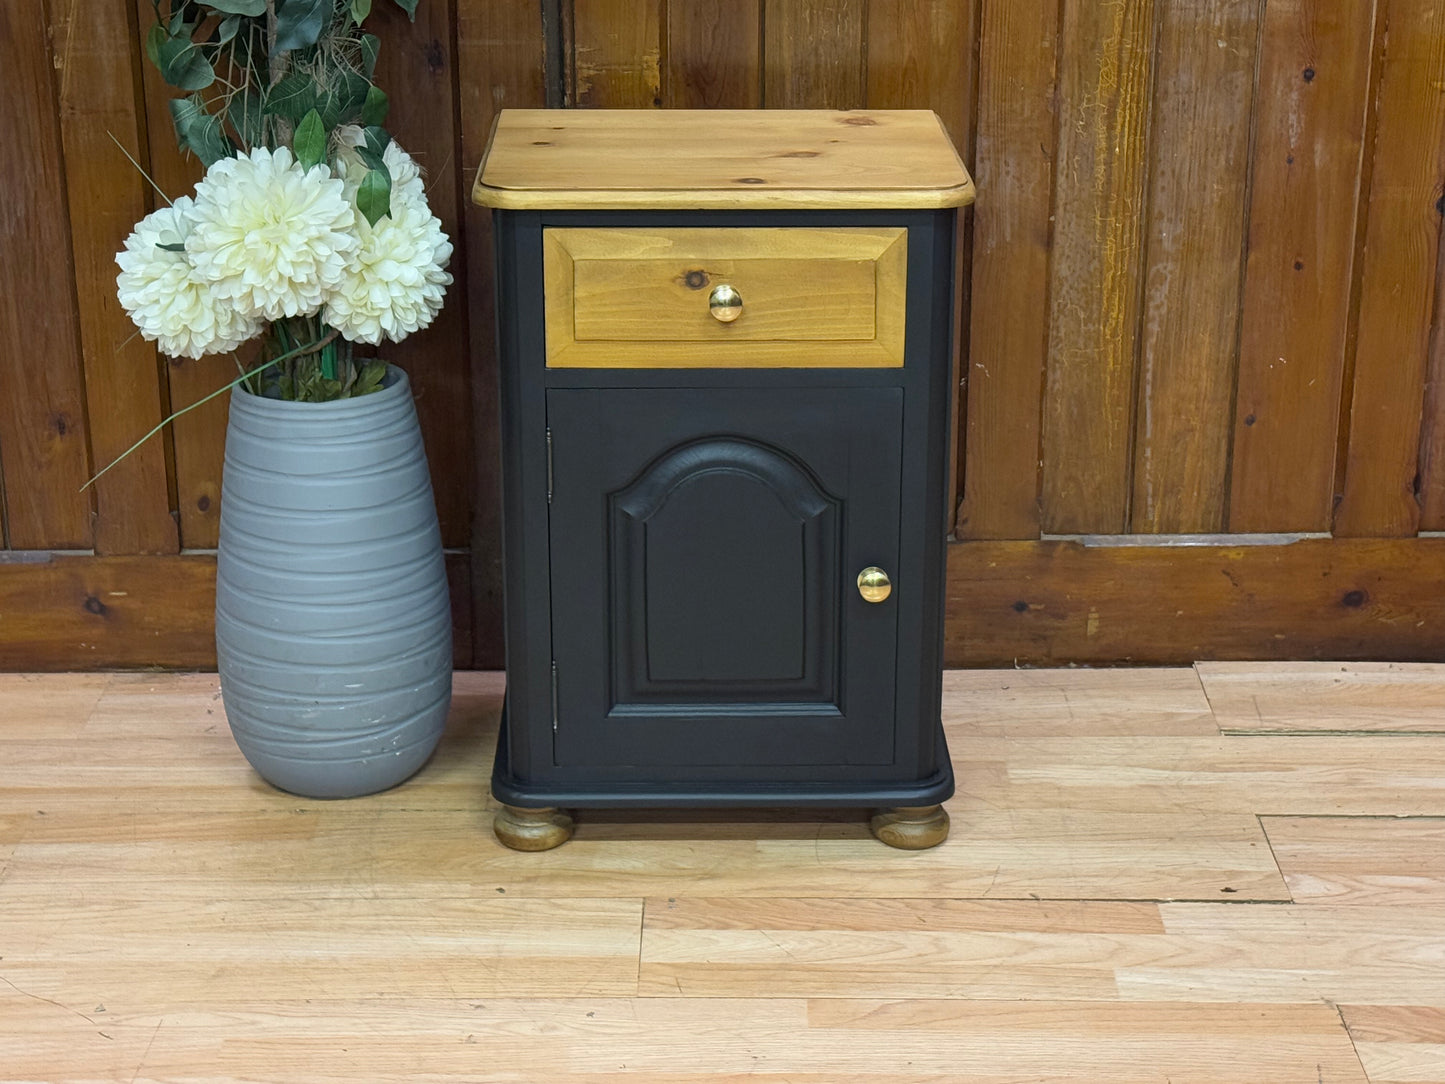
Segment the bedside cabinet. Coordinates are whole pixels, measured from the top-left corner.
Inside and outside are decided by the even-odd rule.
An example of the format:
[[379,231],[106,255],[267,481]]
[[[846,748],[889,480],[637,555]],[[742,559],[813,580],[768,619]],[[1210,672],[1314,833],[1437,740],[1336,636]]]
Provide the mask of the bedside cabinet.
[[545,850],[571,835],[570,809],[729,806],[857,806],[874,808],[873,831],[884,843],[917,850],[945,839],[953,779],[939,720],[950,409],[954,234],[959,207],[972,202],[973,185],[934,113],[923,112],[505,110],[499,117],[473,196],[495,213],[508,690],[493,779],[497,837],[514,849]]

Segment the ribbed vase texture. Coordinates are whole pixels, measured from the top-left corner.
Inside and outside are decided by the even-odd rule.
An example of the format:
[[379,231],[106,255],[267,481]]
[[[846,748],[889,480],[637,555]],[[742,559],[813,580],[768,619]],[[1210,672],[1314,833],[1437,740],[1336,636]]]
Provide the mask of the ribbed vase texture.
[[450,703],[452,650],[449,598],[439,528],[420,431],[406,374],[391,367],[384,390],[356,399],[317,404],[264,399],[238,389],[232,394],[224,464],[217,581],[216,642],[224,704],[235,740],[262,777],[283,790],[312,797],[352,797],[385,789],[406,780],[424,764],[439,740]]

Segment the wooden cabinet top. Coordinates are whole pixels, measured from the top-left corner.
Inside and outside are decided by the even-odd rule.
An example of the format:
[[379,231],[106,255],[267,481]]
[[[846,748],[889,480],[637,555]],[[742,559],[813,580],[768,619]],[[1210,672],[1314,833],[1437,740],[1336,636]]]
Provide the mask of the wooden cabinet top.
[[657,110],[507,109],[500,113],[473,189],[473,200],[480,205],[511,210],[564,209],[701,209],[944,208],[972,203],[975,186],[936,114],[926,110]]

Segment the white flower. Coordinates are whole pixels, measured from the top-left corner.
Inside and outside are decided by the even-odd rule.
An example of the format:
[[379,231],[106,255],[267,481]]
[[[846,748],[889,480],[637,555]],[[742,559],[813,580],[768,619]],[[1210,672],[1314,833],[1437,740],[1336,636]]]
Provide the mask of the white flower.
[[196,278],[187,253],[158,247],[184,244],[191,231],[192,199],[180,196],[172,206],[160,208],[144,218],[136,227],[115,259],[121,270],[117,278],[118,297],[145,339],[157,342],[161,351],[169,356],[195,358],[228,351],[259,333],[262,323],[241,313],[229,302],[219,301],[207,285]]
[[336,287],[357,247],[356,215],[340,181],[324,165],[305,170],[286,148],[256,148],[247,156],[225,158],[212,165],[196,188],[194,227],[186,245],[199,277],[211,284],[214,291],[249,316],[270,320],[314,313]]
[[398,200],[412,206],[427,204],[425,188],[420,169],[412,157],[393,140],[384,148],[383,159],[391,176],[392,206],[396,207]]
[[[382,157],[390,175],[393,208],[397,207],[399,201],[411,205],[426,204],[426,196],[420,168],[408,153],[393,140],[385,146]],[[354,150],[342,150],[339,162],[348,198],[354,200],[354,196],[369,168]],[[364,131],[358,126],[349,126],[340,130],[339,142],[346,148],[353,148],[362,144],[365,139]]]
[[439,220],[427,209],[424,194],[418,206],[398,198],[394,189],[390,214],[371,227],[362,215],[356,216],[361,245],[351,257],[341,283],[327,301],[323,320],[348,340],[376,344],[384,337],[396,342],[431,323],[442,306],[446,287],[452,283],[452,276],[444,270],[453,250]]

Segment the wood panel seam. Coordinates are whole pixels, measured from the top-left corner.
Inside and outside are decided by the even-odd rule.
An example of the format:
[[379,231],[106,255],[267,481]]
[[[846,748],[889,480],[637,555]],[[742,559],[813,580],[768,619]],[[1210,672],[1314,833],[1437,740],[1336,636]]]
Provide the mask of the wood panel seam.
[[1371,43],[1367,96],[1364,103],[1365,119],[1358,163],[1351,255],[1351,274],[1335,452],[1333,496],[1328,522],[1338,528],[1338,516],[1346,485],[1353,417],[1359,327],[1364,286],[1364,260],[1371,209],[1381,87],[1387,47],[1389,0],[1374,0],[1375,7]]

